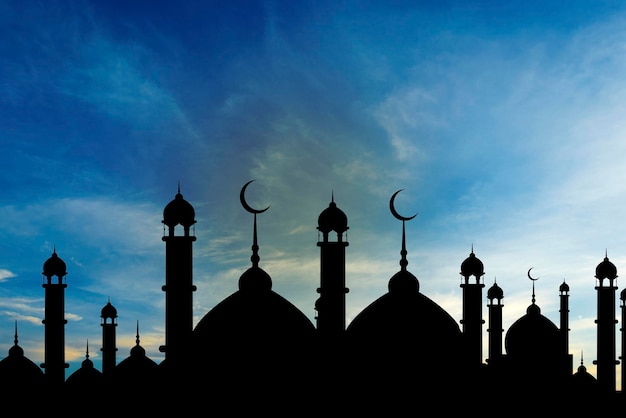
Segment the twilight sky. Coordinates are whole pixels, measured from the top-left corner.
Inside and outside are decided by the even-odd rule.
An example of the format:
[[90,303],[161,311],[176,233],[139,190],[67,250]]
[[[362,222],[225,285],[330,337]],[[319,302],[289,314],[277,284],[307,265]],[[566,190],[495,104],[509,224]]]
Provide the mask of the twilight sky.
[[253,178],[246,195],[251,206],[271,208],[258,217],[260,266],[272,277],[274,290],[291,301],[314,321],[319,275],[316,218],[333,198],[349,219],[347,258],[347,321],[387,290],[388,279],[400,269],[401,223],[389,212],[389,199],[397,189],[396,208],[403,215],[419,214],[406,224],[409,270],[419,278],[421,291],[446,309],[457,321],[461,319],[460,265],[473,249],[485,266],[485,292],[495,281],[504,289],[504,329],[527,311],[533,286],[526,274],[532,266],[538,306],[558,326],[558,286],[565,280],[570,286],[570,350],[577,368],[582,352],[587,370],[595,375],[596,266],[607,254],[620,273],[626,266],[626,159],[626,3],[605,1],[528,1],[511,5],[487,1],[133,1],[51,1],[41,2],[0,1],[0,166],[0,358],[8,354],[17,320],[20,345],[31,360],[42,363],[44,346],[42,266],[54,249],[67,264],[66,315],[66,356],[71,372],[81,365],[88,340],[90,357],[100,369],[100,311],[109,299],[118,311],[118,362],[130,354],[138,324],[142,346],[155,361],[163,359],[157,348],[164,343],[164,277],[163,209],[179,190],[196,209],[194,256],[195,321],[237,289],[238,278],[250,265],[253,217],[239,204],[240,187]]

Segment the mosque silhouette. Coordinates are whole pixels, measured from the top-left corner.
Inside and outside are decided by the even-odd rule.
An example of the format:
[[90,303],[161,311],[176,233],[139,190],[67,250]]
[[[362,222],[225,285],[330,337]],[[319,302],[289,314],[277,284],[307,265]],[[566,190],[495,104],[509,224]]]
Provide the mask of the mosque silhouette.
[[[503,290],[494,282],[483,297],[484,266],[473,250],[461,263],[462,320],[457,321],[420,290],[418,279],[408,269],[404,223],[414,217],[399,216],[394,207],[395,192],[388,203],[393,216],[402,222],[400,270],[389,279],[387,290],[360,312],[348,325],[345,318],[346,282],[345,268],[348,218],[331,197],[330,204],[318,215],[318,246],[320,250],[320,274],[315,324],[288,300],[272,290],[272,277],[260,267],[256,216],[269,208],[255,209],[246,204],[245,191],[252,180],[243,185],[239,196],[244,209],[254,215],[251,266],[239,278],[238,289],[213,307],[193,327],[192,304],[195,287],[192,276],[195,210],[179,191],[163,210],[165,253],[165,343],[160,349],[165,358],[159,363],[149,358],[141,345],[138,324],[136,344],[120,362],[116,343],[117,309],[108,301],[101,311],[102,345],[102,371],[95,368],[88,351],[81,367],[67,376],[64,349],[64,301],[66,265],[55,251],[43,264],[45,303],[45,361],[39,366],[29,359],[19,345],[16,322],[14,344],[0,363],[0,397],[6,401],[23,402],[30,411],[85,414],[88,406],[112,416],[122,412],[181,416],[202,411],[230,411],[229,416],[253,412],[295,416],[326,413],[369,414],[382,410],[386,416],[415,414],[419,411],[438,411],[437,415],[510,411],[517,413],[553,414],[614,411],[623,408],[622,392],[616,389],[616,268],[606,255],[595,269],[597,300],[597,379],[584,368],[582,354],[577,368],[569,351],[569,287],[564,281],[559,287],[560,321],[558,325],[545,317],[535,299],[533,276],[531,302],[525,314],[503,332]],[[483,361],[483,303],[487,308],[488,355]],[[622,323],[626,323],[626,289],[620,292]],[[625,334],[621,329],[621,360],[626,349]],[[626,383],[625,368],[621,368],[621,381]]]

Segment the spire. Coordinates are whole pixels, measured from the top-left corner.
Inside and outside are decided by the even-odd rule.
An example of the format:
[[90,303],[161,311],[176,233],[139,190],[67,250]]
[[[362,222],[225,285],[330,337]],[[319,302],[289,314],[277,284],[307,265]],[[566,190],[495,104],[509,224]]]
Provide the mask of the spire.
[[245,210],[253,214],[254,215],[253,230],[253,235],[252,254],[251,259],[253,267],[258,267],[258,263],[260,260],[258,253],[259,245],[258,247],[257,230],[257,215],[266,211],[270,207],[268,206],[263,209],[255,209],[250,206],[246,201],[245,197],[245,193],[246,189],[250,183],[255,180],[250,180],[243,186],[240,192],[240,201]]
[[407,253],[406,248],[405,222],[414,218],[417,214],[417,213],[409,217],[402,216],[395,210],[394,202],[396,195],[404,189],[400,189],[393,194],[390,200],[389,204],[390,210],[393,216],[397,219],[402,221],[402,244],[400,265],[401,267],[401,271],[405,271],[408,264],[406,257]]
[[17,346],[18,344],[18,337],[17,324],[17,320],[15,320],[15,326],[14,341],[14,345]]

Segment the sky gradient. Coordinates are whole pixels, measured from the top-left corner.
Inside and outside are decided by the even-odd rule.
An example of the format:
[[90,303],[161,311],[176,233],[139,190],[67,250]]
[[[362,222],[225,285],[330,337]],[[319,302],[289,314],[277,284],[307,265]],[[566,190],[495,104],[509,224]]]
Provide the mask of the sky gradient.
[[100,310],[109,300],[118,309],[118,362],[130,354],[138,323],[142,346],[155,361],[163,359],[157,348],[164,343],[164,273],[163,209],[179,190],[196,209],[194,256],[194,324],[217,303],[237,290],[238,277],[250,266],[253,217],[239,204],[240,187],[253,178],[246,195],[251,206],[271,208],[258,216],[259,264],[273,279],[273,290],[291,301],[314,321],[319,275],[317,217],[333,198],[348,217],[347,278],[347,321],[387,290],[388,279],[400,269],[401,223],[389,212],[389,199],[397,189],[396,208],[403,215],[419,215],[406,224],[408,269],[419,279],[421,291],[461,320],[460,264],[473,249],[485,266],[485,293],[495,280],[504,291],[504,329],[527,311],[533,289],[526,272],[533,267],[537,303],[546,317],[559,324],[558,286],[565,280],[570,287],[570,353],[595,376],[596,342],[595,268],[607,254],[620,273],[626,266],[626,124],[626,5],[620,2],[591,1],[502,3],[474,1],[405,2],[401,1],[148,1],[53,1],[39,2],[0,1],[0,145],[0,220],[0,358],[9,352],[17,319],[20,344],[31,361],[44,362],[42,265],[54,250],[67,263],[66,316],[66,356],[71,372],[81,365],[88,340],[90,357],[100,370]]

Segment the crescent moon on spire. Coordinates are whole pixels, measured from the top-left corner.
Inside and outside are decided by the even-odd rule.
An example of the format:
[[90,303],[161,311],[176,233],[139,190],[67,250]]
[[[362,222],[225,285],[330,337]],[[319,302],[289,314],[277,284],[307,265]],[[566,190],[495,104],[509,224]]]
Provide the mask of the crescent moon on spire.
[[246,189],[250,183],[251,183],[255,180],[251,180],[246,183],[245,183],[240,192],[240,199],[241,203],[245,210],[249,212],[254,214],[258,214],[266,211],[270,206],[265,207],[267,208],[261,209],[255,209],[250,206],[246,201],[245,197],[245,193]]
[[404,189],[399,189],[401,190],[396,191],[392,196],[389,203],[390,210],[393,216],[399,220],[403,221],[407,221],[413,219],[416,215],[417,217],[417,213],[412,216],[408,217],[401,216],[396,210],[394,205],[394,201],[397,194]]
[[533,281],[535,281],[539,279],[538,277],[536,278],[531,277],[530,272],[534,267],[532,267],[528,270],[527,274],[528,278]]

